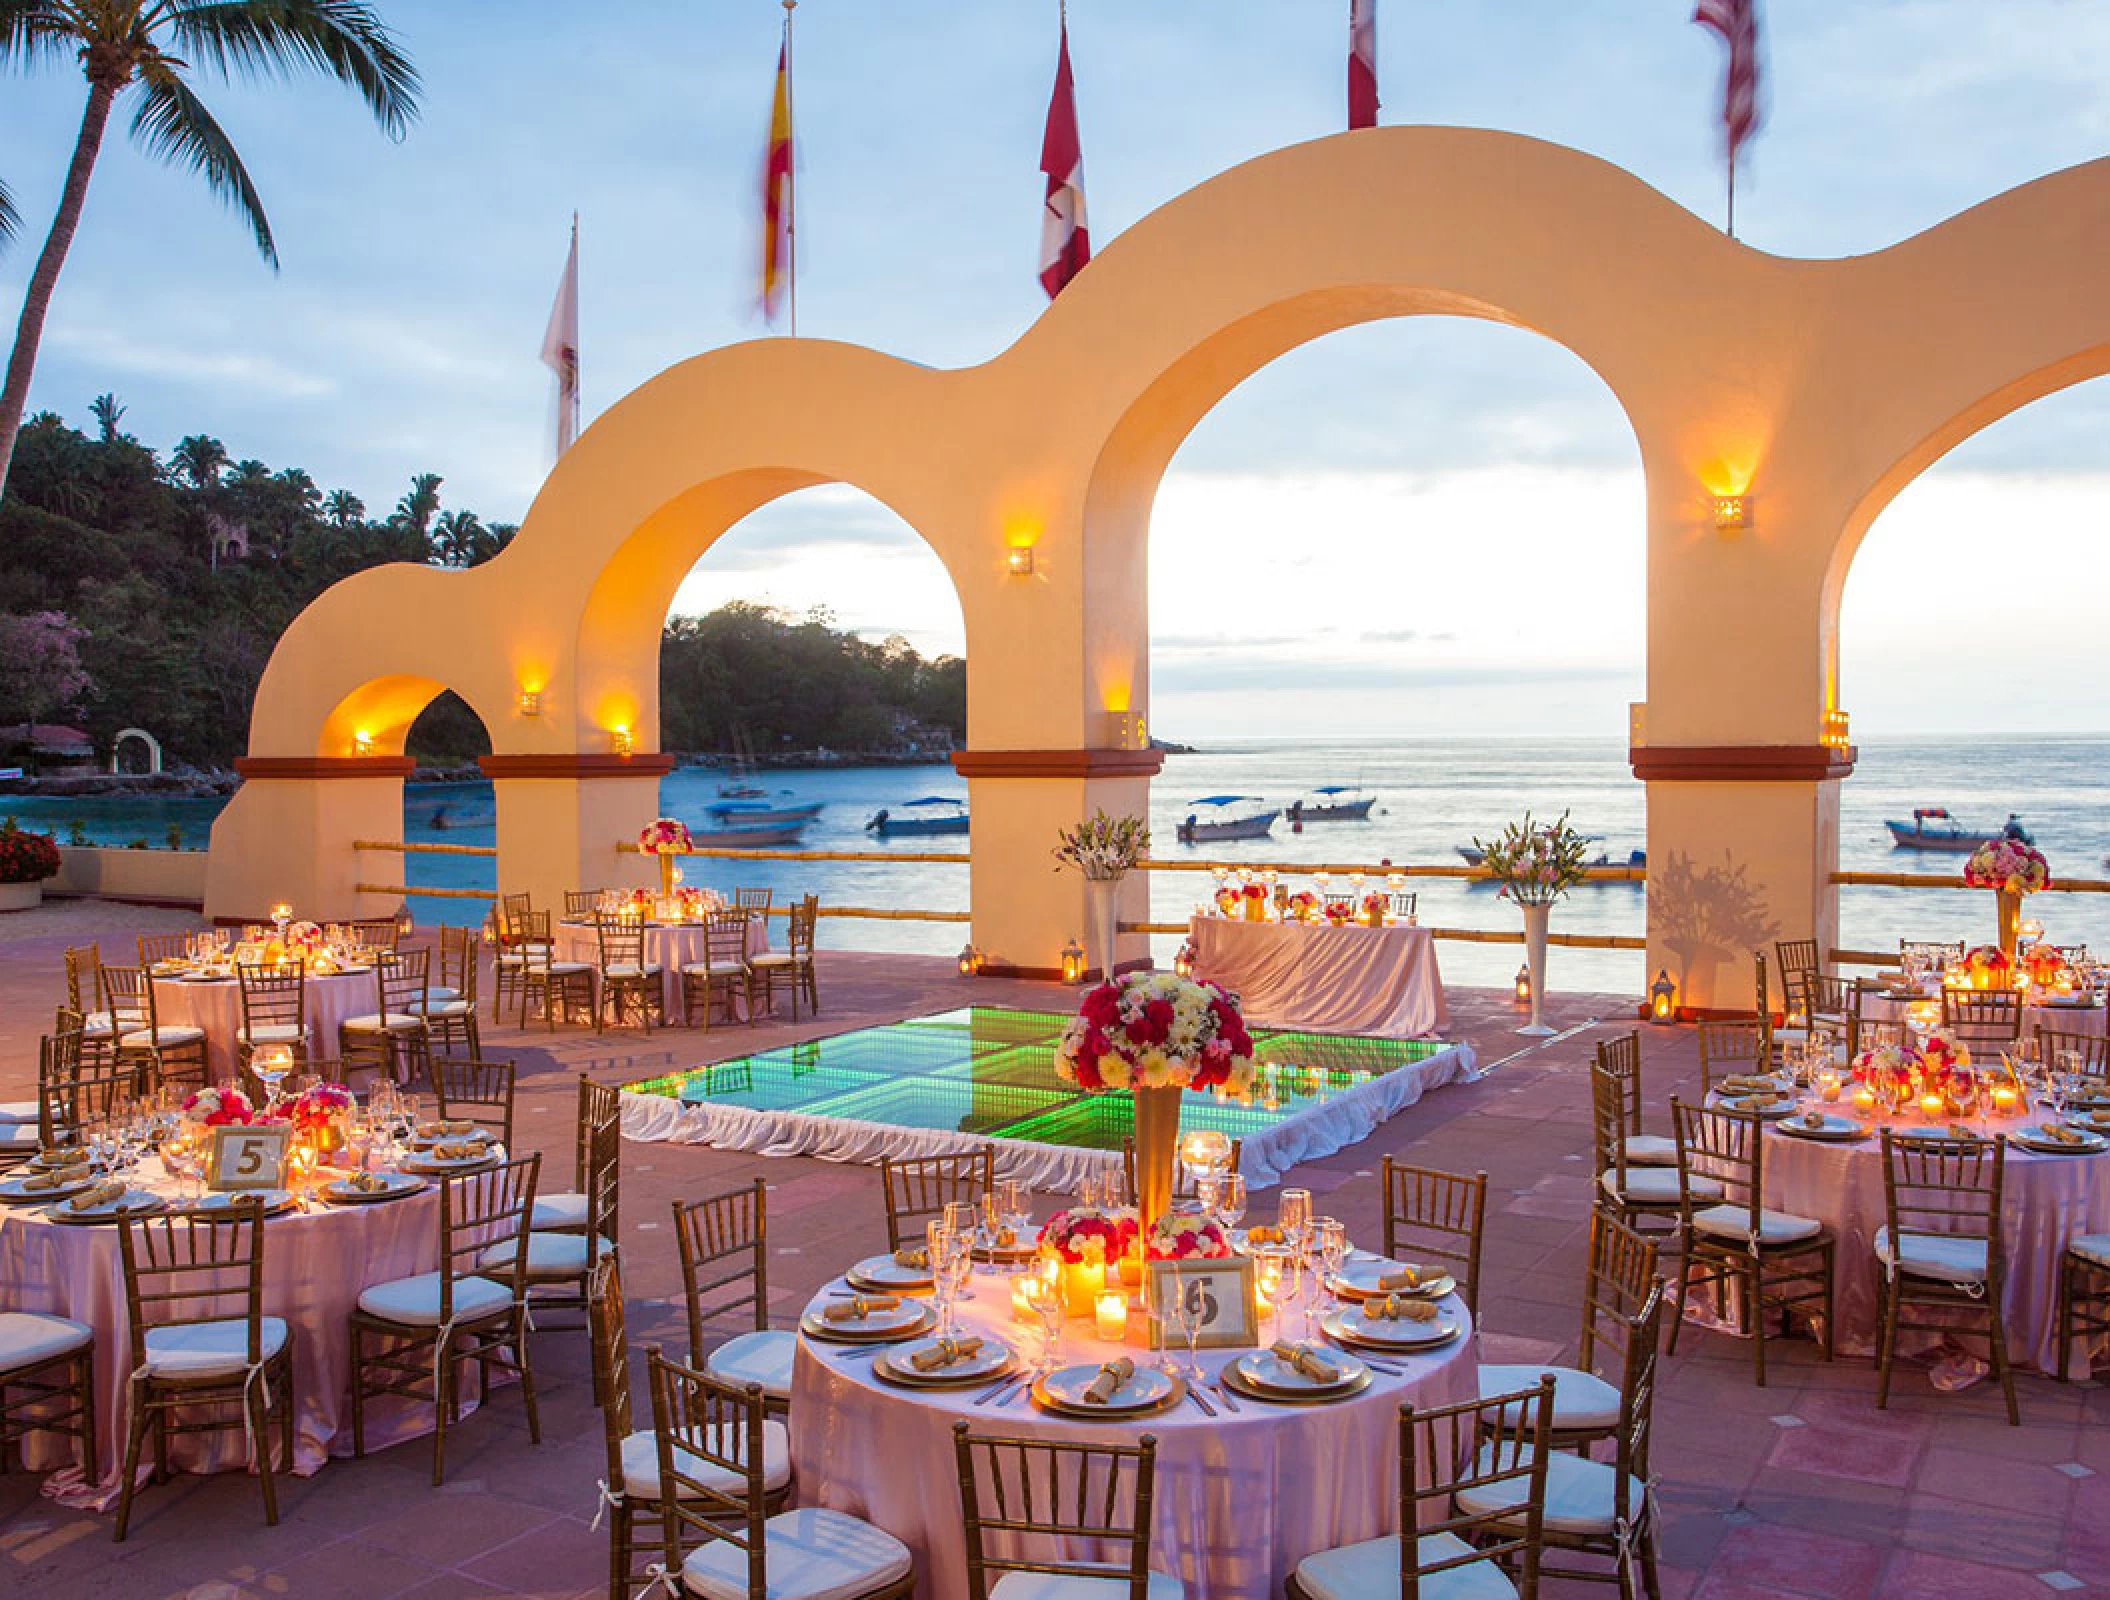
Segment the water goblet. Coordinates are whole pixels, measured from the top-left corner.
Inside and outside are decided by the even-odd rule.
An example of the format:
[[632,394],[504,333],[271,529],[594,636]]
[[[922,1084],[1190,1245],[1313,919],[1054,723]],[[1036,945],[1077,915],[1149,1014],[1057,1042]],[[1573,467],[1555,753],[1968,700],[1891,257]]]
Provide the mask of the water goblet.
[[[1348,1244],[1345,1224],[1331,1217],[1319,1217],[1312,1222],[1312,1243],[1318,1269],[1318,1286],[1324,1289],[1329,1307],[1338,1306],[1338,1276],[1346,1259]],[[1308,1306],[1306,1313],[1306,1331],[1309,1338],[1311,1310]]]
[[1205,1284],[1198,1279],[1183,1280],[1169,1307],[1171,1326],[1186,1341],[1188,1356],[1185,1375],[1194,1382],[1202,1382],[1204,1377],[1198,1363],[1198,1337],[1208,1320],[1208,1301]]
[[1220,1179],[1214,1173],[1206,1173],[1197,1177],[1195,1184],[1196,1198],[1203,1216],[1214,1218],[1220,1205],[1221,1193]]
[[1059,1361],[1059,1344],[1066,1313],[1066,1297],[1061,1283],[1035,1271],[1029,1278],[1024,1290],[1025,1303],[1038,1319],[1042,1336],[1040,1353],[1035,1367],[1036,1375],[1044,1375],[1055,1369]]
[[1218,1192],[1215,1218],[1227,1234],[1236,1230],[1245,1216],[1248,1200],[1248,1186],[1244,1177],[1236,1173],[1226,1173],[1218,1181]]
[[1309,1190],[1301,1188],[1285,1188],[1280,1195],[1279,1224],[1286,1240],[1300,1249],[1308,1236],[1312,1217],[1312,1198]]

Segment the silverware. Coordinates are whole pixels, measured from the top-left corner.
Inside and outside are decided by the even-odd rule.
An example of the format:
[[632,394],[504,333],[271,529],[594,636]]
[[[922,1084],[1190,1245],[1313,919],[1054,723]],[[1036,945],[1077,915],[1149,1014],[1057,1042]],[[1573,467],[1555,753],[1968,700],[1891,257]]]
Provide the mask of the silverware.
[[1025,1380],[1021,1378],[1009,1378],[983,1393],[972,1402],[976,1406],[982,1406],[1008,1399],[1011,1392],[1024,1384]]
[[1218,1415],[1216,1408],[1205,1398],[1199,1385],[1190,1385],[1187,1390],[1187,1397],[1207,1416],[1213,1418]]
[[1213,1387],[1224,1406],[1234,1414],[1242,1409],[1238,1401],[1219,1377],[1213,1381]]

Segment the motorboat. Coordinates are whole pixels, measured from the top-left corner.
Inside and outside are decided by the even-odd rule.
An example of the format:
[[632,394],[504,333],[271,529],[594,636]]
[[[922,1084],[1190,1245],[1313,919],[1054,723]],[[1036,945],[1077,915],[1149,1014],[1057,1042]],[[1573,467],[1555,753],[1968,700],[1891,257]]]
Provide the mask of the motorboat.
[[1313,789],[1309,796],[1295,800],[1284,811],[1285,818],[1295,827],[1310,822],[1366,821],[1378,797],[1354,785],[1327,785]]
[[1218,795],[1191,801],[1189,812],[1176,828],[1176,837],[1183,844],[1262,838],[1269,835],[1281,811],[1266,808],[1258,797],[1235,795]]
[[706,814],[712,818],[714,825],[756,828],[806,823],[814,819],[823,808],[823,802],[773,804],[760,796],[736,799],[723,799],[706,806]]
[[1887,819],[1884,825],[1891,835],[1894,847],[1957,853],[1970,852],[1991,841],[2004,838],[2025,844],[2033,844],[2033,839],[2016,814],[2010,813],[2001,828],[1990,830],[1965,828],[1943,807],[1916,807],[1910,823]]
[[906,802],[896,809],[881,809],[866,823],[866,831],[876,833],[882,838],[901,836],[961,834],[969,832],[970,822],[966,802],[951,797],[927,796]]
[[804,820],[776,825],[741,825],[695,828],[690,830],[691,846],[696,849],[733,849],[774,847],[798,843],[806,825]]

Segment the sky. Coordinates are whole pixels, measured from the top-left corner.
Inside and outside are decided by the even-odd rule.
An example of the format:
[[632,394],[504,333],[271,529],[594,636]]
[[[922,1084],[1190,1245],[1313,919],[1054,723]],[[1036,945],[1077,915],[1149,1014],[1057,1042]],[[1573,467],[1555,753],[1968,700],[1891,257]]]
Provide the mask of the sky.
[[[115,391],[130,431],[163,450],[191,431],[388,508],[418,471],[441,472],[446,504],[517,521],[550,466],[551,379],[537,358],[574,208],[582,231],[582,361],[587,419],[668,364],[766,331],[755,312],[759,171],[782,10],[767,0],[628,0],[616,7],[531,0],[379,0],[425,78],[424,116],[392,145],[349,94],[314,82],[200,84],[263,194],[284,266],[275,276],[197,179],[150,162],[113,127],[48,325],[31,401],[85,425],[92,396]],[[1153,727],[1170,738],[1588,733],[1617,738],[1642,687],[1642,484],[1634,441],[1610,394],[1572,355],[1533,335],[1486,323],[1415,317],[1345,330],[1289,353],[1239,387],[1192,434],[1166,475],[1152,523]],[[1055,5],[1017,0],[804,0],[797,10],[801,329],[942,367],[986,360],[1039,314],[1037,155],[1055,48]],[[1833,256],[1881,248],[2008,187],[2110,151],[2110,8],[2084,0],[1770,0],[1765,9],[1765,120],[1738,184],[1739,237],[1776,254]],[[2110,379],[2045,398],[1958,447],[1884,512],[1852,570],[1842,625],[1842,689],[1859,737],[2110,723],[2103,513],[2110,482]],[[1609,158],[1708,219],[1720,217],[1720,44],[1690,22],[1691,0],[1507,0],[1498,6],[1379,0],[1382,120],[1508,128]],[[1073,0],[1068,13],[1095,241],[1241,160],[1342,126],[1346,6],[1338,0]],[[853,490],[820,487],[765,507],[718,544],[682,589],[678,610],[758,598],[939,651],[961,647],[959,611],[939,565],[910,530]],[[11,317],[56,198],[84,92],[75,72],[0,77],[0,170],[25,216],[25,238],[0,259],[0,303]],[[2032,593],[2031,648],[1957,666],[1958,650],[1999,636],[1976,580],[1991,534],[2026,538],[2052,582]],[[1553,573],[1544,603],[1517,605],[1500,586],[1502,569]]]

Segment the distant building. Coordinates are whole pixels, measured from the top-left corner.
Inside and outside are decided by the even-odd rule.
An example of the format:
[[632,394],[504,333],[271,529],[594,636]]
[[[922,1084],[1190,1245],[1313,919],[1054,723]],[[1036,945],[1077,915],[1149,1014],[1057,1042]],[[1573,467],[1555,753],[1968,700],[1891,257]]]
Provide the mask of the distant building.
[[0,749],[24,750],[46,774],[62,774],[75,771],[94,772],[98,770],[94,740],[83,730],[54,723],[0,725]]

